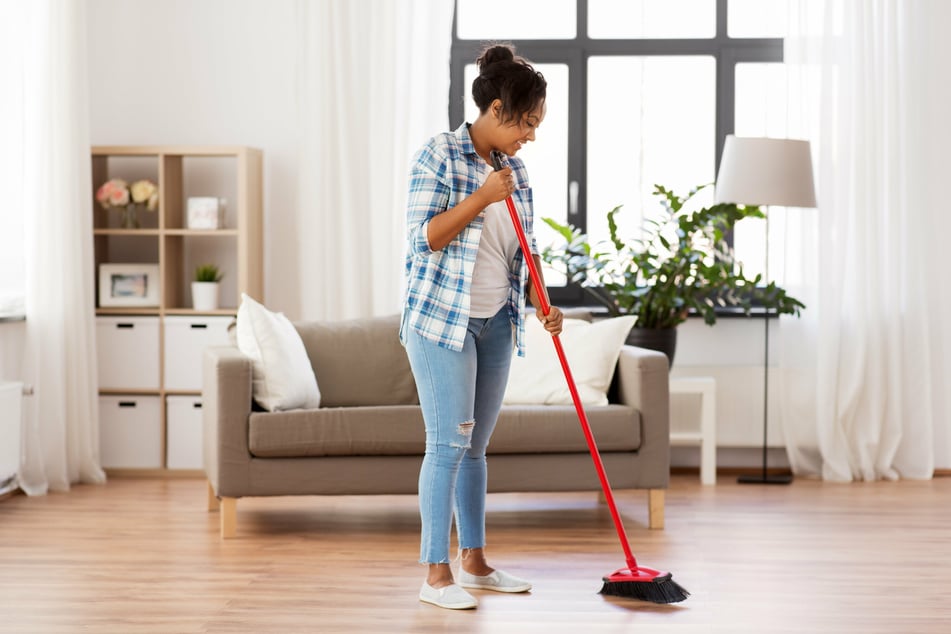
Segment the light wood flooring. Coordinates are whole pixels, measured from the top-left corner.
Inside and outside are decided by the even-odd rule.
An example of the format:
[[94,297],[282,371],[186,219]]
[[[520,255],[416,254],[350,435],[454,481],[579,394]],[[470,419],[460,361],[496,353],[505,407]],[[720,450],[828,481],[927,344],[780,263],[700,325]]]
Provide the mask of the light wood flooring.
[[19,494],[0,503],[0,633],[313,632],[596,633],[873,632],[910,633],[951,632],[951,478],[842,485],[799,479],[789,486],[737,485],[734,478],[721,475],[717,487],[701,487],[696,475],[676,475],[667,496],[666,530],[647,530],[645,492],[616,492],[639,563],[669,570],[693,595],[681,604],[662,606],[599,595],[601,576],[625,565],[607,509],[593,494],[490,494],[487,520],[490,562],[535,581],[533,592],[516,596],[475,591],[481,604],[476,611],[450,611],[419,603],[418,524],[415,496],[276,498],[239,500],[237,539],[220,541],[217,514],[207,512],[204,480],[115,479],[102,486],[76,486],[70,493],[31,498]]

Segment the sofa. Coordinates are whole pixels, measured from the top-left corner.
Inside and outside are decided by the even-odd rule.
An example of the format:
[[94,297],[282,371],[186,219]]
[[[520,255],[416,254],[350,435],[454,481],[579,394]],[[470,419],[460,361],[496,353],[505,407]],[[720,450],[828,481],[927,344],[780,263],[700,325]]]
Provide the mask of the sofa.
[[[361,319],[295,323],[320,389],[320,407],[282,411],[264,411],[255,404],[252,393],[252,361],[235,346],[208,347],[203,356],[203,465],[208,480],[209,510],[220,510],[222,539],[236,536],[238,498],[257,496],[416,494],[419,469],[425,448],[424,425],[413,378],[405,351],[398,339],[399,315]],[[644,489],[648,491],[648,526],[655,530],[664,528],[664,493],[669,481],[669,410],[667,357],[661,353],[625,345],[620,350],[608,405],[584,407],[613,490]],[[600,483],[573,405],[505,405],[488,449],[488,492],[600,491]]]

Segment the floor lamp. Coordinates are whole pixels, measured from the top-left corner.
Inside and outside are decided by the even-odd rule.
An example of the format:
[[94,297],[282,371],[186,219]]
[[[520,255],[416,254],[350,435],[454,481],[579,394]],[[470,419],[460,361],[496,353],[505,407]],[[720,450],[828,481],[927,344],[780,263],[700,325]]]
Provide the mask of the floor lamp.
[[[816,207],[810,148],[809,141],[787,139],[739,137],[727,135],[716,181],[716,202],[763,206]],[[769,361],[769,307],[765,315],[764,380],[762,474],[740,476],[739,483],[778,484],[789,484],[793,478],[790,474],[768,474],[768,383]],[[769,284],[769,213],[765,215],[765,255],[764,282]]]

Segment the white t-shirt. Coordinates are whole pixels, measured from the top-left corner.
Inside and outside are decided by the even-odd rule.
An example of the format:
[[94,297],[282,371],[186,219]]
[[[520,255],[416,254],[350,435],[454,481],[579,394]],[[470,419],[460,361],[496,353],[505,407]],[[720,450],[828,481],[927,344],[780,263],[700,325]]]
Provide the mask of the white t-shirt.
[[484,221],[472,279],[470,301],[470,317],[483,318],[494,316],[506,303],[511,288],[510,271],[518,245],[518,241],[505,201],[499,201],[488,206],[484,211]]

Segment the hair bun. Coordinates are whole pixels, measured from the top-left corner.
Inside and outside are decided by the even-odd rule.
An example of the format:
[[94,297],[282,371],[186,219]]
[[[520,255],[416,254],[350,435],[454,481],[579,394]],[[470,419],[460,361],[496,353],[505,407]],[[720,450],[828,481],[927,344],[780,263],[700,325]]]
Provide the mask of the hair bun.
[[514,49],[508,45],[494,45],[486,48],[484,50],[477,60],[476,60],[480,73],[484,72],[487,67],[493,64],[501,62],[511,62],[515,60]]

